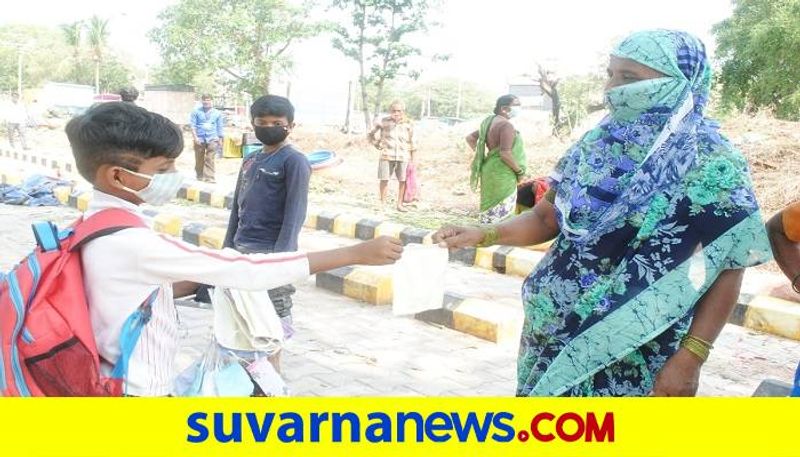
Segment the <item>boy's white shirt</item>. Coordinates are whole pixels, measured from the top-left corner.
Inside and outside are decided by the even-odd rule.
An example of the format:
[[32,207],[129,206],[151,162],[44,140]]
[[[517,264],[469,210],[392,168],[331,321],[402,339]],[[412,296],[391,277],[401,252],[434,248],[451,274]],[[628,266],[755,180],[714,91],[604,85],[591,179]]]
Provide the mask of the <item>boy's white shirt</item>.
[[[154,290],[159,289],[158,297],[153,305],[151,320],[144,329],[129,362],[126,394],[138,396],[163,396],[171,394],[175,375],[174,361],[178,350],[179,340],[177,313],[172,295],[172,282],[189,281],[246,290],[259,290],[270,289],[306,278],[309,274],[309,263],[305,253],[253,254],[245,256],[231,249],[215,250],[197,247],[172,237],[160,234],[148,228],[134,228],[125,230],[90,241],[81,249],[84,278],[92,325],[104,371],[107,375],[120,355],[119,338],[123,322]],[[116,197],[95,190],[85,216],[86,218],[106,208],[122,208],[140,216],[148,224],[149,219],[138,206]]]

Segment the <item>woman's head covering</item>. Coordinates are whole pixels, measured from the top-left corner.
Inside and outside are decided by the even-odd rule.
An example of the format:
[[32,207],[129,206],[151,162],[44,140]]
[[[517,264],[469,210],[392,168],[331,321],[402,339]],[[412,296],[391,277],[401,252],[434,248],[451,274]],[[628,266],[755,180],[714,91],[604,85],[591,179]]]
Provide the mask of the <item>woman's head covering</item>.
[[733,150],[731,165],[742,177],[735,182],[749,188],[746,164],[743,159],[717,131],[719,126],[702,116],[709,97],[711,70],[702,42],[688,33],[668,30],[652,30],[631,34],[615,48],[611,55],[630,59],[659,71],[666,76],[614,87],[605,93],[611,113],[566,152],[552,176],[557,189],[555,204],[562,231],[566,237],[577,242],[587,242],[623,226],[627,217],[644,213],[657,196],[675,196],[681,190],[687,175],[697,164],[697,155]]

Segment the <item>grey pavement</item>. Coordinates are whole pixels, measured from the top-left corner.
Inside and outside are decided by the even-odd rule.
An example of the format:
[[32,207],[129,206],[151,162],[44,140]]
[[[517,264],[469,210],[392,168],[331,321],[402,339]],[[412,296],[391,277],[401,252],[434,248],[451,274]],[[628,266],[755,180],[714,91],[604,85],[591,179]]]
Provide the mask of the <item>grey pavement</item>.
[[[294,313],[298,332],[288,345],[283,360],[283,372],[294,396],[380,396],[397,395],[448,396],[509,396],[514,394],[516,347],[501,346],[467,335],[412,319],[392,315],[390,308],[369,305],[316,288],[312,278],[298,286]],[[702,373],[700,394],[707,396],[750,396],[763,379],[767,377],[790,382],[795,365],[800,358],[800,343],[727,324]],[[35,221],[52,220],[63,225],[78,216],[77,211],[67,208],[34,208],[0,205],[0,272],[8,269],[30,251],[34,244],[30,224]],[[178,363],[185,366],[206,347],[211,330],[211,313],[207,310],[179,307],[185,335]],[[319,232],[305,232],[303,245],[312,249],[353,242]],[[500,275],[482,272],[485,284],[494,284]],[[209,211],[203,207],[194,207],[186,213]],[[508,297],[519,292],[516,288],[502,293]],[[505,284],[502,289],[514,284]]]

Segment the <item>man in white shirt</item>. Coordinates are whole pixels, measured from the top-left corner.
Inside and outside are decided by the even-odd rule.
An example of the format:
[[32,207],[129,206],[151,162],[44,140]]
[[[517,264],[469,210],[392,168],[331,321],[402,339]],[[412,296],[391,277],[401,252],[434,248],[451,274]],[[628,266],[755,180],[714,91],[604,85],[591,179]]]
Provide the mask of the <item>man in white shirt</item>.
[[[399,240],[383,237],[346,248],[312,253],[240,254],[232,249],[214,250],[197,247],[146,228],[130,228],[88,242],[82,249],[85,286],[93,328],[104,371],[108,374],[120,355],[120,336],[123,323],[154,291],[158,291],[150,320],[143,330],[129,361],[126,392],[135,396],[162,396],[171,394],[176,375],[174,361],[179,339],[177,317],[173,297],[191,293],[199,283],[249,290],[264,290],[300,280],[317,272],[352,264],[388,264],[398,260],[403,250]],[[177,126],[162,116],[128,103],[116,102],[99,105],[72,119],[65,127],[79,172],[95,186],[94,196],[87,211],[87,216],[108,208],[121,208],[146,219],[139,209],[140,203],[163,204],[174,196],[181,184],[181,178],[175,170],[175,160],[183,148],[182,136]]]
[[29,149],[25,133],[27,125],[28,115],[26,108],[20,99],[18,93],[12,93],[12,102],[9,106],[6,115],[6,124],[9,144],[13,149],[15,146],[14,136],[18,135],[22,147],[25,151]]

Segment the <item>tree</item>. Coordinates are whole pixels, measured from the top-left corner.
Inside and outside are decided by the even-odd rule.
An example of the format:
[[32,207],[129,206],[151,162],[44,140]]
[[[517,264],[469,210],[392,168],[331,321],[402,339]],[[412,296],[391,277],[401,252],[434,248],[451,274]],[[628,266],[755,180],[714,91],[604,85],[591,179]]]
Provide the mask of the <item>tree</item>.
[[100,69],[108,39],[109,32],[108,29],[108,19],[103,19],[95,15],[90,18],[88,22],[88,39],[92,54],[92,59],[94,62],[95,74],[94,83],[96,92],[100,94]]
[[761,108],[773,110],[778,117],[795,120],[800,119],[800,25],[800,0],[734,0],[734,12],[731,17],[715,25],[713,29],[718,45],[716,56],[722,63],[719,79],[722,84],[722,103],[728,107],[751,110]]
[[67,45],[72,49],[72,57],[74,64],[73,71],[71,76],[76,78],[80,71],[79,67],[82,47],[83,45],[83,37],[84,25],[83,21],[76,21],[68,24],[62,24],[60,27]]
[[591,113],[605,108],[602,99],[604,79],[599,73],[564,78],[560,85],[559,95],[561,107],[561,115],[562,121],[559,129],[561,133],[569,134]]
[[292,44],[320,33],[326,25],[307,19],[312,6],[309,2],[300,7],[286,0],[181,0],[165,9],[159,16],[161,24],[150,32],[150,38],[159,46],[164,65],[161,75],[170,77],[171,81],[185,83],[193,80],[199,75],[212,73],[220,81],[233,88],[244,91],[255,97],[269,92],[270,83],[275,72],[290,69],[291,63],[287,51]]
[[559,80],[552,71],[547,70],[545,67],[540,64],[538,66],[539,79],[538,79],[542,92],[550,98],[552,106],[551,119],[553,127],[553,134],[558,136],[562,122],[561,115],[561,101],[558,88]]
[[[398,91],[390,90],[391,94],[405,101],[408,113],[415,116],[421,113],[430,103],[430,116],[439,117],[449,117],[470,118],[491,112],[494,104],[494,95],[472,83],[458,80],[453,78],[444,78],[421,84],[414,84],[407,88]],[[461,107],[458,106],[458,100],[459,87],[461,91]]]
[[[346,56],[356,61],[359,67],[359,84],[361,92],[361,104],[364,115],[365,127],[368,132],[372,124],[369,109],[369,87],[374,86],[376,90],[373,100],[373,112],[377,114],[382,104],[387,81],[394,80],[407,68],[411,57],[419,55],[422,50],[407,43],[409,35],[427,31],[429,24],[425,19],[433,3],[429,0],[333,0],[333,6],[351,15],[352,19],[350,26],[341,25],[335,28],[335,35],[332,44]],[[406,74],[414,79],[419,73],[411,71]]]
[[48,27],[23,24],[0,25],[0,91],[17,90],[17,73],[18,57],[22,59],[22,82],[23,88],[37,87],[43,82],[49,80],[63,80],[69,78],[69,60],[53,58],[53,56],[69,55],[70,51],[58,29]]

